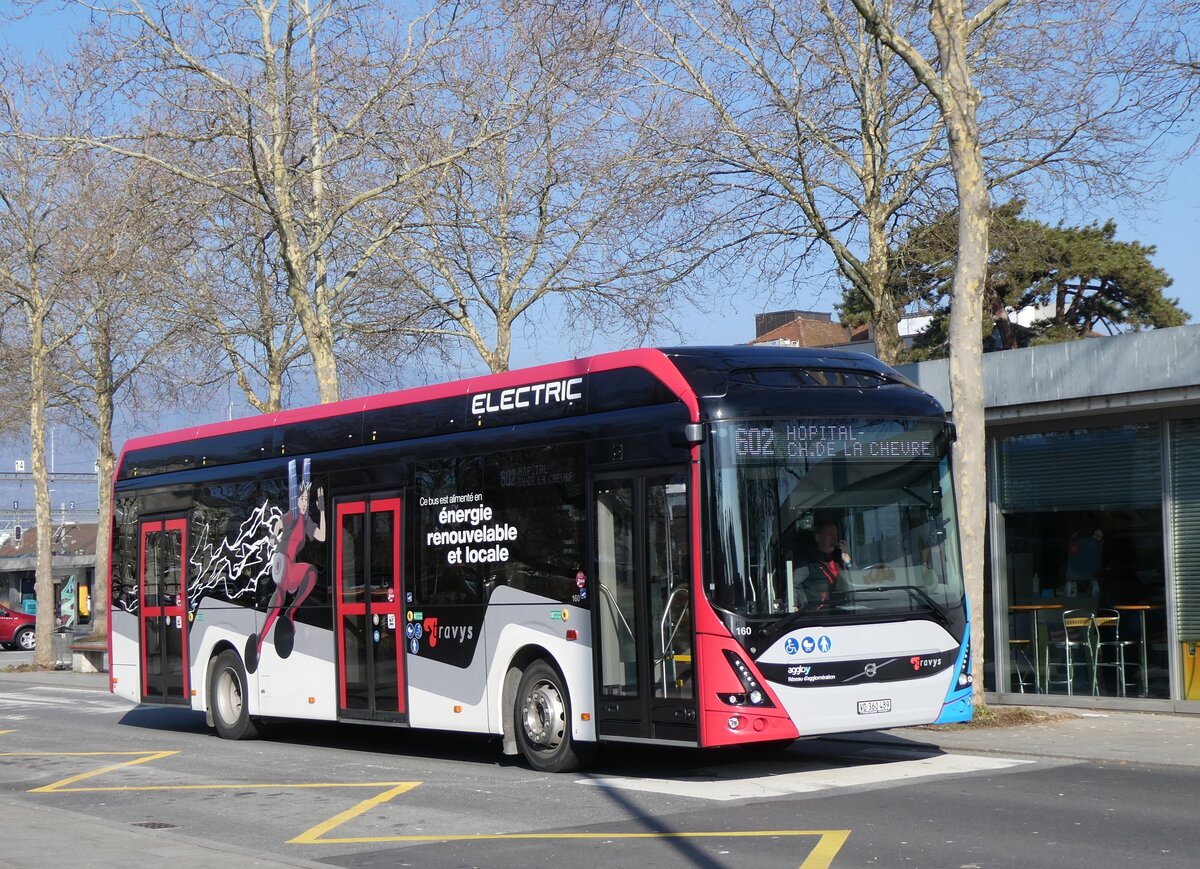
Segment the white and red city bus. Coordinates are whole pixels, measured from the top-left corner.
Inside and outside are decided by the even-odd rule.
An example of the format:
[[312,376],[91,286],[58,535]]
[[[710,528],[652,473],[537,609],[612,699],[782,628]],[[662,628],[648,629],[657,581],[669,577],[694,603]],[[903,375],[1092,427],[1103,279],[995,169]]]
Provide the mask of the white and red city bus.
[[[537,770],[562,771],[579,767],[600,742],[642,742],[701,747],[775,743],[812,735],[969,719],[972,709],[968,619],[958,552],[949,458],[953,429],[935,400],[872,357],[847,352],[731,347],[633,350],[134,439],[125,448],[116,473],[110,628],[111,690],[138,703],[181,705],[206,712],[221,737],[247,738],[270,717],[366,722],[501,735],[505,753],[520,753]],[[839,538],[836,561],[818,551],[821,536]]]

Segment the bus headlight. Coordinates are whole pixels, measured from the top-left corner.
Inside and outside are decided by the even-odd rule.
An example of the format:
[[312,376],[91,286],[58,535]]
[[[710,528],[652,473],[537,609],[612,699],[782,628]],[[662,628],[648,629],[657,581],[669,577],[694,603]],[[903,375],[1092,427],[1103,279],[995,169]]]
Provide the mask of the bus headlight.
[[755,675],[741,657],[731,650],[722,650],[731,667],[736,674],[744,691],[740,693],[724,693],[718,694],[719,698],[728,705],[739,706],[748,706],[764,708],[773,708],[775,704],[771,700]]

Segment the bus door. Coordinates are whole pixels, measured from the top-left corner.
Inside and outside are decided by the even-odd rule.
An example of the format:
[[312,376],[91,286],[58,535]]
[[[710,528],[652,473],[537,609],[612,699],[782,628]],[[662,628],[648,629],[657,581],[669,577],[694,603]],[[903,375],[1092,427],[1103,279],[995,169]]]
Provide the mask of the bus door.
[[185,518],[141,521],[140,528],[139,616],[141,643],[142,701],[178,704],[190,703],[188,655],[188,613],[186,581],[187,524]]
[[598,731],[601,737],[697,742],[698,734],[692,644],[690,526],[686,468],[598,478],[593,481],[593,511],[592,526],[596,596],[594,600],[598,687]]
[[336,585],[339,709],[342,717],[382,720],[403,720],[406,716],[403,625],[403,587],[401,571],[401,499],[395,496],[340,502],[336,505]]

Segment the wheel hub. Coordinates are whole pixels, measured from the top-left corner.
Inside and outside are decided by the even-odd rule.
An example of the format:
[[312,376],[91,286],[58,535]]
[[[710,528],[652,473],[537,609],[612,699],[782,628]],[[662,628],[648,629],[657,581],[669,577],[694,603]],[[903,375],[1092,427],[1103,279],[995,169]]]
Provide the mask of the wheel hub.
[[558,746],[562,740],[562,731],[565,721],[565,704],[561,695],[554,685],[544,682],[538,682],[527,694],[523,707],[523,719],[525,732],[530,741],[537,745],[552,749]]
[[218,701],[225,720],[234,722],[241,714],[243,700],[240,681],[231,673],[226,672],[222,674],[221,689],[218,693]]

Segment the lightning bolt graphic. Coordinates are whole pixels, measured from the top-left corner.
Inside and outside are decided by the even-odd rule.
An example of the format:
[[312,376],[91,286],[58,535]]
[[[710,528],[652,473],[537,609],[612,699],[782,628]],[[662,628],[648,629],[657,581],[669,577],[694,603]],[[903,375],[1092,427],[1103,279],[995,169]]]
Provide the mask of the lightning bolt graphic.
[[263,501],[239,527],[235,537],[221,539],[216,545],[209,539],[211,526],[206,523],[202,527],[190,561],[193,577],[188,587],[190,609],[194,611],[201,597],[208,593],[218,593],[231,600],[255,596],[260,582],[271,578],[270,569],[271,560],[278,548],[271,531],[283,515],[282,510]]

